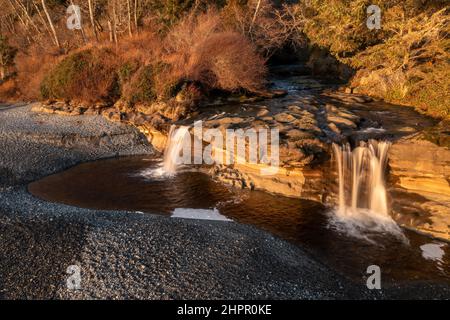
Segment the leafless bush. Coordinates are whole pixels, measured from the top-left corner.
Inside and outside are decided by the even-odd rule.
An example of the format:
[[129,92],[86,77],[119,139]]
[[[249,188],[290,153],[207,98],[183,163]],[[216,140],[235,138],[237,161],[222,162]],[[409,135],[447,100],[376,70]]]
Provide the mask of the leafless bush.
[[264,60],[258,55],[250,42],[242,35],[237,32],[228,29],[223,25],[221,17],[215,10],[197,16],[189,15],[171,30],[165,42],[166,55],[164,61],[171,65],[171,73],[174,78],[197,81],[209,87],[227,90],[245,89],[250,91],[260,89],[263,84],[265,71]]
[[276,8],[271,0],[251,0],[243,4],[236,1],[230,1],[222,12],[225,22],[246,37],[249,38],[266,57],[270,57],[278,50],[288,45],[295,47],[304,47],[306,39],[302,32],[304,21],[300,12],[300,6],[296,6],[284,4],[280,7]]

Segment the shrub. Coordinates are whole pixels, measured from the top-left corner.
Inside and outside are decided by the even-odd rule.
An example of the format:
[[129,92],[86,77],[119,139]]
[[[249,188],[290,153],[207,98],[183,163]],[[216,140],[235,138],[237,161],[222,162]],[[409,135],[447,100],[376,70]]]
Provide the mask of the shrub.
[[296,49],[305,47],[306,43],[306,38],[301,30],[304,24],[304,19],[296,19],[300,12],[301,7],[284,4],[280,6],[275,6],[276,1],[266,0],[250,0],[246,1],[236,0],[230,0],[221,12],[226,25],[231,27],[234,31],[238,32],[251,41],[262,55],[268,58],[275,54],[279,50],[288,47]]
[[139,67],[139,69],[131,76],[129,81],[124,84],[122,96],[124,99],[133,104],[138,102],[143,103],[148,103],[152,102],[157,98],[157,94],[155,90],[154,81],[154,68],[150,65]]
[[231,91],[242,89],[252,91],[260,89],[263,85],[266,71],[264,59],[257,54],[253,45],[241,34],[224,27],[220,15],[215,11],[211,11],[195,16],[190,14],[170,30],[165,43],[167,55],[164,59],[170,66],[170,75],[164,76],[169,83],[177,83],[180,78],[199,83],[206,88],[212,89],[216,88]]
[[112,101],[118,98],[120,94],[117,71],[117,67],[118,61],[117,57],[111,49],[105,48],[95,49],[87,49],[71,54],[62,60],[44,79],[41,86],[41,94],[43,98],[47,99],[51,98],[73,100],[85,102]]
[[16,55],[17,51],[18,50],[14,48],[8,44],[8,39],[4,36],[0,34],[0,81],[2,81],[6,79],[8,74],[8,69],[12,67],[14,64],[14,59]]
[[5,99],[5,102],[18,99],[17,98],[17,85],[13,79],[8,79],[0,84],[0,102]]
[[[357,87],[360,92],[380,97],[390,102],[411,105],[433,116],[444,117],[449,115],[449,52],[450,48],[449,39],[450,29],[449,10],[444,1],[430,1],[426,2],[413,0],[398,1],[360,0],[353,1],[349,0],[335,1],[332,5],[320,0],[313,0],[306,2],[300,2],[297,18],[303,20],[304,24],[301,29],[308,37],[311,44],[327,50],[339,61],[353,67],[357,72],[351,82],[352,87]],[[382,28],[378,30],[369,30],[366,26],[366,8],[372,4],[378,5],[382,10]]]
[[57,53],[51,50],[44,50],[36,46],[31,46],[26,52],[19,52],[16,58],[17,74],[15,81],[17,85],[16,89],[22,99],[27,100],[37,100],[41,98],[40,90],[40,86],[47,73],[57,64],[60,59]]
[[[395,34],[384,43],[369,48],[355,56],[350,62],[354,67],[360,69],[353,81],[354,85],[369,94],[382,97],[391,102],[413,105],[433,116],[442,117],[449,115],[450,101],[450,70],[449,61],[450,41],[449,37],[450,31],[450,18],[446,10],[441,10],[429,16],[424,12],[402,24],[403,31]],[[396,12],[399,8],[393,8]]]

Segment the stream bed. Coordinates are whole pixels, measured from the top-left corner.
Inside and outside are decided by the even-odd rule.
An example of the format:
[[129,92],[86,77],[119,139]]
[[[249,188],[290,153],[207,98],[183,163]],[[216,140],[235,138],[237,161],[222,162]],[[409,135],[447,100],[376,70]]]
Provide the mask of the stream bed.
[[450,244],[402,228],[407,241],[383,232],[368,234],[370,241],[354,237],[330,223],[331,209],[317,202],[280,196],[261,191],[239,190],[214,181],[204,172],[181,170],[172,177],[155,177],[149,174],[160,166],[162,160],[147,156],[110,159],[81,164],[63,172],[49,176],[29,185],[28,189],[35,196],[47,201],[56,202],[78,207],[107,210],[122,210],[179,217],[232,220],[224,223],[242,223],[255,226],[301,247],[318,260],[354,281],[362,281],[367,277],[366,268],[371,265],[378,265],[381,269],[383,283],[396,284],[403,282],[415,282],[428,281],[450,283]]

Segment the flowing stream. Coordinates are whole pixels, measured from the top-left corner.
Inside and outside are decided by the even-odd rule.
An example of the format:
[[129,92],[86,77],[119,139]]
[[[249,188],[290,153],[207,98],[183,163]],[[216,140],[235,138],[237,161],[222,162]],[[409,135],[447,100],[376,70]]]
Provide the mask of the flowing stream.
[[[399,227],[390,217],[385,182],[387,154],[390,145],[379,136],[403,135],[402,127],[406,118],[412,117],[408,123],[416,123],[418,127],[428,124],[428,120],[411,113],[408,108],[378,104],[379,113],[374,113],[370,104],[357,104],[354,111],[364,118],[372,118],[383,125],[383,129],[355,131],[353,136],[357,147],[333,145],[338,180],[337,207],[331,210],[318,202],[289,198],[260,191],[238,190],[212,180],[210,176],[198,170],[179,170],[182,150],[190,128],[186,126],[172,126],[163,160],[148,156],[117,158],[86,163],[30,184],[28,188],[33,195],[45,200],[80,207],[105,210],[124,210],[141,214],[147,213],[164,215],[178,219],[187,218],[219,220],[223,223],[238,222],[255,226],[302,247],[317,259],[355,281],[361,281],[366,275],[367,266],[376,264],[383,270],[383,282],[396,284],[403,281],[434,281],[450,283],[450,247],[448,243],[436,240]],[[205,114],[212,117],[222,113],[239,116],[248,111],[252,106],[236,104],[206,109]],[[309,93],[298,87],[291,88],[292,81],[285,81],[290,93],[287,98],[267,103],[289,104],[294,100],[307,97]],[[329,178],[330,185],[336,182]],[[391,117],[393,112],[399,117]],[[372,140],[368,135],[379,140]]]
[[[383,283],[405,281],[426,280],[450,282],[450,247],[447,243],[435,240],[408,230],[401,230],[409,244],[388,232],[372,232],[369,242],[341,231],[338,225],[330,224],[329,209],[317,202],[274,195],[265,192],[235,189],[214,181],[206,173],[179,170],[177,174],[160,178],[150,177],[146,172],[161,167],[161,160],[148,157],[128,157],[98,161],[82,164],[63,172],[45,178],[29,185],[29,191],[34,195],[45,200],[80,207],[107,210],[124,210],[133,212],[157,214],[175,218],[199,218],[219,220],[230,220],[255,226],[302,247],[314,257],[355,281],[360,281],[366,274],[367,265],[377,264],[383,269]],[[366,231],[360,230],[361,234],[367,235]],[[220,223],[235,223],[230,221]]]

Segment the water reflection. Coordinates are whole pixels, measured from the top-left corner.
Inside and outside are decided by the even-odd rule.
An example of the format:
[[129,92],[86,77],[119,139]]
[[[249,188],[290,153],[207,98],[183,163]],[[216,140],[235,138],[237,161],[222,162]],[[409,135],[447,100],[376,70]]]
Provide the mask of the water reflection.
[[428,237],[406,230],[402,230],[409,241],[409,245],[386,233],[379,233],[370,236],[374,243],[351,237],[330,225],[329,220],[328,209],[319,203],[273,195],[264,192],[233,189],[213,181],[205,174],[194,172],[181,172],[175,176],[165,179],[153,179],[140,173],[158,165],[158,161],[144,157],[128,157],[94,162],[83,164],[66,171],[43,179],[29,185],[29,191],[36,196],[49,201],[58,202],[80,207],[111,210],[125,210],[161,214],[169,216],[181,208],[204,209],[204,214],[216,209],[217,213],[238,222],[253,225],[300,246],[314,257],[348,277],[358,281],[365,277],[367,266],[375,264],[381,267],[384,282],[414,281],[431,280],[450,283],[450,249],[447,243],[432,241]]

